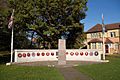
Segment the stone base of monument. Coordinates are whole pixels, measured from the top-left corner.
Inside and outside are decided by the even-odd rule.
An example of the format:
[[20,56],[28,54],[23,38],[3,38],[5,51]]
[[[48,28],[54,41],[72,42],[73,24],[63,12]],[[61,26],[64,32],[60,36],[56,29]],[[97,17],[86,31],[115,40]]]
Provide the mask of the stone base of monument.
[[16,65],[29,66],[42,66],[55,67],[68,67],[81,65],[85,65],[88,64],[86,65],[90,64],[94,64],[105,63],[109,62],[109,60],[105,60],[93,61],[77,61],[73,60],[75,61],[62,61],[64,62],[60,61],[59,62],[57,61],[42,61],[28,62],[19,62],[9,63],[5,63],[8,65],[6,66],[11,65]]
[[66,57],[65,52],[67,51],[63,50],[58,50],[58,65],[66,65]]
[[6,63],[6,66],[8,66],[12,64],[13,63]]
[[101,60],[100,62],[106,63],[110,61],[108,60]]
[[66,61],[59,61],[58,59],[58,65],[66,65]]

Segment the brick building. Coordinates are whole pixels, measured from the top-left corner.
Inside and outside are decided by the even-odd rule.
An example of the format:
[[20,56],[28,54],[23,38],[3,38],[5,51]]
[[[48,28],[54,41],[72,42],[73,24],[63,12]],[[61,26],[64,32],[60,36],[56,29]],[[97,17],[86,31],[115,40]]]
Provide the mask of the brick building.
[[[107,24],[105,25],[105,29],[104,38],[105,36],[104,40],[105,44],[104,43],[105,47],[104,46],[106,55],[108,54],[119,53],[120,51],[120,23],[114,23],[112,24]],[[87,31],[87,48],[90,49],[99,49],[103,50],[103,39],[102,35],[103,37],[102,29],[102,25],[100,24],[96,24],[96,25],[92,27],[92,28]]]

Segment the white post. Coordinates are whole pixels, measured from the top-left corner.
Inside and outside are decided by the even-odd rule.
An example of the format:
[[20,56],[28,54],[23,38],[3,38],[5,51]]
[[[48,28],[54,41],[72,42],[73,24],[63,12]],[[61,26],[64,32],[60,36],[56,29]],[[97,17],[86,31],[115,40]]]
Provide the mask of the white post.
[[104,34],[106,33],[103,33],[103,60],[105,60],[105,44],[104,41],[105,43]]
[[11,41],[11,64],[13,60],[13,28],[12,26],[12,30]]
[[103,39],[103,60],[105,60],[105,38],[104,40],[105,34],[105,28],[104,21],[104,17],[102,13],[102,29],[103,37],[102,35]]

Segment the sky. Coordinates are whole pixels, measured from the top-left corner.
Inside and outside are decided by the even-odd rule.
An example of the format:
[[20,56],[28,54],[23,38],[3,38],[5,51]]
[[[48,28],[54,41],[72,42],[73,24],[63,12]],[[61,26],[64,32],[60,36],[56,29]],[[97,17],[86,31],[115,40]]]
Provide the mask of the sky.
[[88,11],[86,13],[86,18],[80,22],[84,23],[84,31],[86,31],[92,27],[99,23],[100,25],[102,22],[102,13],[104,16],[104,24],[107,24],[116,23],[120,22],[120,0],[88,0],[87,7],[88,5]]

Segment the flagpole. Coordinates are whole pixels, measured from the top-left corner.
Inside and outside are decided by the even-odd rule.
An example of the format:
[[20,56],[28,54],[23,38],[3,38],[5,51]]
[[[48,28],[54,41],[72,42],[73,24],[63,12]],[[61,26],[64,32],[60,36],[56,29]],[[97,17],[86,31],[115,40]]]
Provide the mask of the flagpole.
[[102,35],[103,41],[103,60],[105,60],[105,38],[104,40],[105,36],[105,30],[104,21],[104,17],[102,13],[102,27],[103,35],[102,33],[103,37]]
[[11,33],[12,31],[11,38],[11,56],[10,63],[6,63],[6,65],[11,65],[11,64],[13,61],[13,34],[14,30],[13,27],[13,20],[14,14],[14,10],[13,8],[12,14],[9,20],[8,27],[8,28],[12,30]]
[[13,28],[12,26],[12,30],[11,41],[11,61],[10,61],[12,64],[13,60]]
[[103,60],[105,60],[105,44],[104,33],[103,34]]

